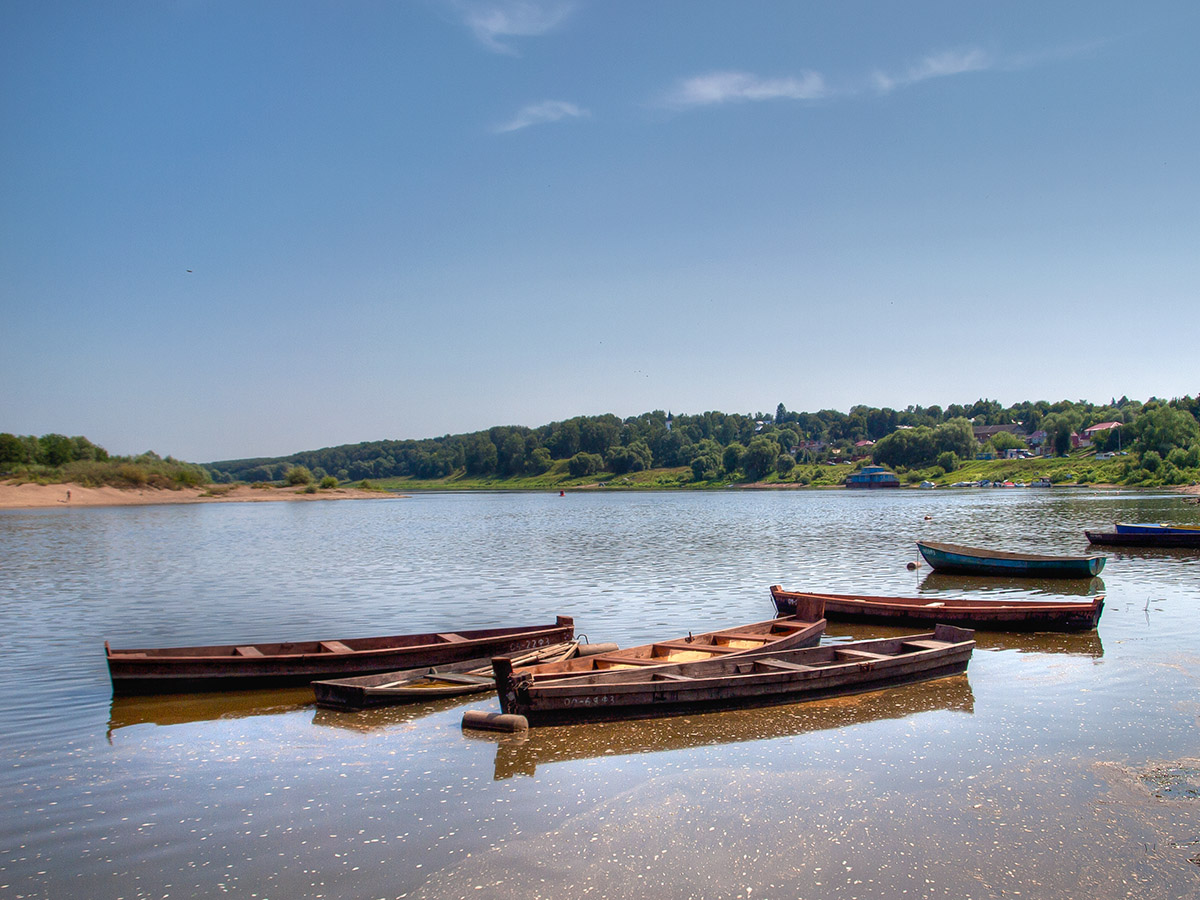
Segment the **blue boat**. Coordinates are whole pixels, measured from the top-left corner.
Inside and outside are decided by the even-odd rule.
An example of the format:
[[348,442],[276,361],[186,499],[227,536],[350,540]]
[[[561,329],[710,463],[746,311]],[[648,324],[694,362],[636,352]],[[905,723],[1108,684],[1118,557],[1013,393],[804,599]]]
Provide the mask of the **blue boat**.
[[1098,575],[1105,565],[1106,557],[1098,555],[1073,557],[1040,555],[994,550],[943,543],[917,541],[917,545],[923,557],[937,571],[964,574],[1061,578],[1090,578]]
[[1085,535],[1091,544],[1148,548],[1169,548],[1200,549],[1200,529],[1173,531],[1123,532],[1104,533],[1085,531]]
[[1133,524],[1119,522],[1115,524],[1116,533],[1121,534],[1192,534],[1200,532],[1200,525],[1174,525],[1158,523],[1151,523]]

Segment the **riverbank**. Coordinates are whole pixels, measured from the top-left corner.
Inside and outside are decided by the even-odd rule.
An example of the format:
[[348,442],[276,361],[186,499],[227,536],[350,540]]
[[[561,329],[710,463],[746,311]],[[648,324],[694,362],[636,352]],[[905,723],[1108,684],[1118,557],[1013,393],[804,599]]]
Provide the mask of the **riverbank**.
[[304,486],[274,487],[253,487],[246,485],[215,485],[203,487],[174,489],[144,488],[88,487],[71,483],[48,484],[0,482],[0,509],[25,509],[73,506],[84,507],[206,503],[221,502],[312,501],[397,497],[394,493],[353,488],[322,489],[308,494]]

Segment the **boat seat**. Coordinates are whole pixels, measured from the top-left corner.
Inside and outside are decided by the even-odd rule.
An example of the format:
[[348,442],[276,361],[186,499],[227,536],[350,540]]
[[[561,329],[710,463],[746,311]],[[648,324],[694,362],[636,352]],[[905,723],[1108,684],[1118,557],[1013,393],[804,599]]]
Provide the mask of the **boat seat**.
[[945,642],[933,640],[915,640],[902,642],[902,647],[915,650],[935,650],[944,648],[949,645]]
[[436,636],[445,641],[455,643],[469,640],[461,635],[454,633],[441,633]]
[[239,646],[235,648],[235,655],[246,657],[261,657],[265,655],[256,647],[247,645],[248,646]]
[[715,654],[723,654],[740,652],[736,648],[724,647],[698,642],[688,642],[685,640],[677,640],[654,643],[654,648],[662,648],[711,652]]
[[814,624],[813,622],[774,622],[772,625],[773,629],[784,629],[792,631],[802,630],[806,630]]
[[329,641],[320,641],[320,649],[325,652],[340,653],[350,653],[355,652],[349,647],[340,641],[334,640]]
[[860,650],[835,648],[835,656],[845,659],[880,660],[891,659],[891,656],[884,654],[879,654]]
[[759,633],[721,632],[713,636],[715,640],[725,640],[754,641],[764,643],[772,641],[776,638],[771,635],[766,635]]
[[809,671],[813,671],[814,667],[801,664],[792,663],[780,660],[772,659],[755,660],[757,665],[768,668],[784,671],[793,671],[798,672]]
[[596,656],[591,658],[597,664],[639,666],[645,666],[662,665],[662,660],[658,659],[612,656],[602,656]]

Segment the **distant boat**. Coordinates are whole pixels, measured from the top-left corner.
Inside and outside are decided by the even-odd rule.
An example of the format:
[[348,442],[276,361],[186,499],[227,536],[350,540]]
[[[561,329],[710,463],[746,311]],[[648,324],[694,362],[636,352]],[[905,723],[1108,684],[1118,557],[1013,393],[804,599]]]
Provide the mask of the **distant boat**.
[[658,717],[745,706],[769,706],[864,692],[957,674],[966,671],[975,643],[972,631],[941,624],[932,632],[880,639],[850,642],[750,656],[715,657],[704,661],[651,667],[602,670],[578,677],[540,682],[526,671],[514,671],[505,657],[493,662],[502,712],[524,716],[530,726]]
[[1031,487],[1044,488],[1048,488],[1052,487],[1052,483],[1048,477],[1041,477],[1033,480],[1030,484]]
[[1063,601],[979,600],[948,596],[937,599],[794,592],[786,591],[778,584],[769,588],[777,610],[781,615],[790,613],[801,599],[823,599],[826,619],[886,624],[929,626],[938,622],[976,629],[998,631],[1084,631],[1096,628],[1104,606],[1104,594],[1095,595],[1088,601]]
[[898,476],[881,466],[864,466],[860,471],[847,476],[844,483],[847,488],[869,489],[888,488],[897,488],[901,485]]
[[1116,533],[1129,534],[1200,533],[1200,525],[1186,525],[1155,523],[1133,524],[1117,522],[1115,526]]
[[918,541],[917,545],[923,557],[937,571],[965,574],[998,575],[1034,577],[1092,577],[1098,575],[1105,565],[1106,557],[1097,555],[1075,557],[1067,556],[1053,556],[1001,551],[952,544]]
[[923,489],[935,489],[937,485],[933,482],[927,480],[920,483],[919,487]]
[[1200,530],[1191,530],[1187,531],[1139,532],[1111,532],[1107,533],[1084,531],[1090,544],[1110,546],[1129,546],[1149,548],[1200,548]]
[[147,694],[304,685],[316,680],[449,664],[471,659],[517,653],[574,639],[574,623],[571,617],[559,616],[554,624],[376,637],[272,643],[142,649],[112,649],[106,640],[105,649],[114,694]]

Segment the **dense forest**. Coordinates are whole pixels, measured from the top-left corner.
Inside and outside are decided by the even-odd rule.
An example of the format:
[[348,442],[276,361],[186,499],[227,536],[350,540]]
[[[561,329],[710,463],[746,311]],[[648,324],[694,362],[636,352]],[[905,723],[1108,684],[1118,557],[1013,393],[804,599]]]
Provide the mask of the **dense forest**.
[[1092,444],[1093,450],[1121,449],[1138,451],[1154,481],[1170,484],[1191,480],[1200,461],[1200,397],[1136,402],[1124,397],[1103,405],[1086,402],[1024,402],[1007,407],[983,398],[971,404],[894,409],[855,406],[847,413],[828,409],[813,413],[789,411],[781,402],[773,413],[739,414],[713,411],[692,415],[655,411],[623,419],[613,415],[581,416],[536,427],[496,426],[485,431],[417,440],[383,440],[302,452],[285,457],[219,461],[205,465],[215,481],[282,481],[289,470],[302,466],[316,477],[334,477],[341,481],[398,478],[425,479],[536,476],[564,460],[571,477],[617,475],[649,469],[690,467],[695,482],[734,478],[753,481],[773,474],[782,475],[796,466],[865,459],[907,469],[937,466],[948,472],[964,461],[1024,444],[1024,440],[1000,431],[980,444],[973,430],[981,426],[1017,426],[1026,436],[1045,431],[1050,452],[1065,456],[1073,447],[1071,437],[1100,422],[1118,422],[1124,427],[1099,434]]
[[1079,435],[1100,422],[1121,424],[1088,436],[1086,455],[1119,453],[1119,462],[1105,469],[1103,479],[1130,484],[1172,485],[1200,481],[1200,396],[1141,402],[1123,397],[1102,406],[1088,402],[1024,402],[1008,407],[984,398],[972,404],[894,409],[856,406],[849,411],[793,412],[780,403],[774,413],[730,414],[713,411],[692,415],[655,411],[620,420],[616,415],[580,416],[538,427],[496,426],[485,431],[417,440],[385,440],[300,452],[284,457],[220,461],[200,465],[147,453],[134,457],[114,457],[86,438],[51,434],[38,437],[0,433],[0,475],[113,484],[171,486],[241,482],[340,483],[373,479],[517,479],[549,474],[578,479],[607,479],[652,469],[683,471],[677,481],[713,484],[764,480],[822,483],[820,465],[874,462],[911,474],[909,480],[946,475],[979,458],[994,459],[1037,438],[1041,455],[1080,456]]

